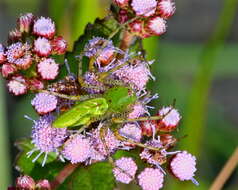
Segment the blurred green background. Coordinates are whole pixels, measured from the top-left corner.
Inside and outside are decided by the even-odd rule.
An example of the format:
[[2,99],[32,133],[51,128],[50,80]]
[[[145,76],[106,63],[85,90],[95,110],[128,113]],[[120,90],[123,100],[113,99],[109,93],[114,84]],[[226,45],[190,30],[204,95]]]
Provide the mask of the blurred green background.
[[[152,72],[157,78],[156,82],[150,84],[151,89],[160,95],[159,101],[155,102],[156,106],[169,105],[176,97],[176,105],[183,115],[183,119],[179,132],[179,136],[188,135],[188,137],[179,142],[180,149],[186,149],[198,157],[198,169],[197,178],[201,185],[197,188],[190,182],[177,183],[175,179],[166,178],[165,190],[194,190],[207,190],[220,170],[234,150],[238,143],[238,34],[238,0],[177,0],[177,12],[168,22],[168,32],[160,38],[151,38],[144,41],[149,58],[157,60],[152,67]],[[109,7],[110,0],[0,0],[0,43],[6,43],[6,38],[9,30],[14,29],[16,19],[20,13],[31,12],[37,15],[50,16],[56,21],[59,33],[65,36],[71,45],[83,31],[84,26],[98,17],[105,15]],[[10,184],[17,174],[13,166],[15,156],[17,152],[13,145],[15,140],[21,137],[30,136],[31,123],[23,118],[25,114],[36,117],[30,103],[31,97],[23,97],[15,98],[7,94],[1,78],[0,83],[0,148],[1,152],[0,161],[0,189],[4,190]],[[237,168],[223,188],[227,190],[238,190],[238,173]],[[139,188],[126,186],[120,188],[133,190]]]

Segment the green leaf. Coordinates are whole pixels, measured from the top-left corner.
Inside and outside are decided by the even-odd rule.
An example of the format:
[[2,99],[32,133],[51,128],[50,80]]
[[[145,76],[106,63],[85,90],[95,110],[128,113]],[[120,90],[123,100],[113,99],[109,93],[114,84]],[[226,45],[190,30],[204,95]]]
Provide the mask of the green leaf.
[[101,162],[85,167],[81,167],[76,169],[71,176],[69,176],[66,180],[58,189],[59,190],[63,190],[67,189],[76,190],[113,190],[115,186],[115,182],[114,177],[112,171],[112,167],[109,163],[105,162]]
[[22,173],[26,175],[28,175],[34,178],[35,180],[44,179],[52,180],[57,175],[59,171],[63,168],[64,164],[59,161],[56,160],[57,157],[55,153],[50,153],[48,154],[46,163],[44,167],[42,167],[42,162],[44,158],[44,155],[40,156],[38,160],[34,163],[32,161],[39,153],[39,151],[34,152],[30,158],[27,157],[27,152],[31,151],[34,147],[35,146],[31,143],[30,139],[23,139],[17,142],[16,141],[16,145],[21,152],[18,155],[16,161],[16,169]]
[[121,112],[125,111],[128,107],[128,106],[132,104],[136,101],[136,97],[135,95],[129,88],[121,86],[117,86],[119,87],[114,87],[108,90],[104,95],[104,97],[107,101],[108,102],[110,111],[115,112]]
[[53,122],[53,126],[57,128],[61,128],[74,126],[79,123],[83,125],[83,124],[87,124],[88,121],[93,117],[102,115],[107,111],[108,107],[108,105],[105,99],[103,98],[97,98],[93,99],[90,99],[76,105],[72,108],[61,115]]

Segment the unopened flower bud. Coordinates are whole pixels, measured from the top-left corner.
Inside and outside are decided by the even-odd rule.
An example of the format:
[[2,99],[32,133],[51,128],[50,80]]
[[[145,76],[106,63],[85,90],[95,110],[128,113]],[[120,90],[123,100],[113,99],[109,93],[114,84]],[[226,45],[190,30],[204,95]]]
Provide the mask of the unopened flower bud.
[[2,76],[6,78],[17,71],[17,67],[16,69],[15,65],[8,63],[7,63],[3,65],[1,69],[2,75]]
[[125,10],[124,9],[120,9],[119,12],[118,20],[120,24],[122,24],[128,21],[129,19],[128,12]]
[[29,176],[25,176],[27,175],[19,177],[18,177],[16,181],[16,185],[17,189],[20,188],[18,189],[25,190],[34,190],[35,188],[35,181]]
[[66,52],[67,46],[67,42],[63,39],[64,38],[60,36],[58,37],[53,39],[51,43],[53,49],[53,53],[54,51],[55,53],[61,55],[59,54],[64,54]]
[[34,20],[34,17],[32,13],[28,13],[19,17],[18,22],[19,31],[22,33],[24,32],[29,33],[33,24]]
[[30,89],[31,90],[42,90],[44,87],[44,85],[42,81],[38,79],[32,78],[34,79],[30,79],[28,82]]
[[22,38],[22,34],[19,30],[15,29],[11,31],[10,30],[8,37],[8,43],[13,43],[18,41]]
[[44,179],[45,180],[41,180],[37,182],[36,187],[37,188],[41,190],[50,190],[51,188],[50,184],[48,180]]

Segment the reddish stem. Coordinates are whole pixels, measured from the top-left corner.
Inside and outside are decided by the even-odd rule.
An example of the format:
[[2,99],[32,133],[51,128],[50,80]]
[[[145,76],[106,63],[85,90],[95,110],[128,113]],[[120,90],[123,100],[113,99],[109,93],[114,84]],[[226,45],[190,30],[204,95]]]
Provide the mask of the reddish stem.
[[53,190],[57,189],[59,185],[63,183],[68,176],[70,176],[79,165],[80,164],[67,164],[59,173],[56,177],[51,183],[51,189]]

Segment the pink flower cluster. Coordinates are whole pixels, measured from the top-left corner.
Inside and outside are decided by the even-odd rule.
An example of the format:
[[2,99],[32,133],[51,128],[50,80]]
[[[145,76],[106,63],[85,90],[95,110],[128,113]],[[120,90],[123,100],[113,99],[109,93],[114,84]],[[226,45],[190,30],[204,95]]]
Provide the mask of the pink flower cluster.
[[57,55],[64,54],[67,48],[67,44],[65,40],[61,37],[55,35],[56,31],[54,22],[49,18],[42,17],[38,18],[34,17],[31,13],[29,13],[19,17],[17,24],[17,28],[13,31],[9,33],[9,44],[6,48],[0,43],[0,69],[3,77],[7,79],[8,83],[8,88],[11,93],[15,95],[21,95],[27,93],[28,90],[41,90],[44,86],[44,81],[51,80],[55,79],[59,72],[59,65],[54,59],[49,57],[54,54]]
[[166,32],[166,27],[167,19],[171,17],[175,12],[175,3],[171,0],[131,0],[133,1],[125,0],[114,0],[115,4],[120,8],[119,13],[118,19],[120,23],[124,23],[136,17],[138,18],[129,24],[129,31],[135,35],[136,35],[142,38],[146,38],[155,35],[159,36]]

